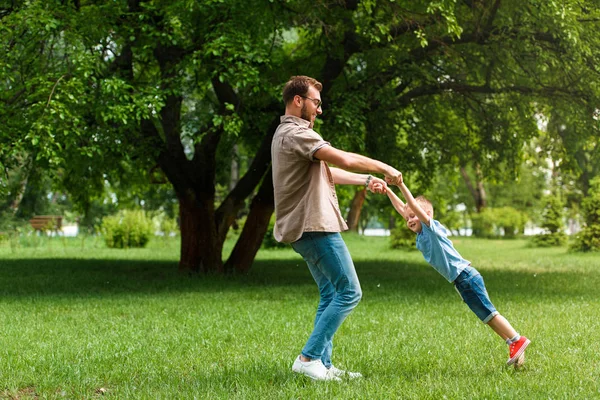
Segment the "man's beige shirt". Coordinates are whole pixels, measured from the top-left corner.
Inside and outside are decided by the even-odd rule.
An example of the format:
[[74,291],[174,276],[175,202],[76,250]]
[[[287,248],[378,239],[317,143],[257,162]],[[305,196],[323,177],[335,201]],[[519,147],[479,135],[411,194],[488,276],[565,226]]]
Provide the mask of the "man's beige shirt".
[[294,116],[284,115],[274,135],[271,148],[276,222],[274,232],[277,241],[289,243],[299,240],[304,232],[340,232],[348,229],[339,209],[333,178],[327,163],[314,158],[314,153],[324,146],[330,146],[329,142],[323,140],[321,136],[309,127],[309,121]]

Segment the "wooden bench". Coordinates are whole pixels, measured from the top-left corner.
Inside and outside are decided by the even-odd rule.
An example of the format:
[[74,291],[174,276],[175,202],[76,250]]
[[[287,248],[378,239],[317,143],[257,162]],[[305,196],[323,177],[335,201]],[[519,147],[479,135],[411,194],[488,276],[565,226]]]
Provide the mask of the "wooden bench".
[[55,231],[57,232],[61,230],[62,226],[62,216],[54,215],[40,215],[38,216],[34,216],[29,222],[33,229],[39,231]]

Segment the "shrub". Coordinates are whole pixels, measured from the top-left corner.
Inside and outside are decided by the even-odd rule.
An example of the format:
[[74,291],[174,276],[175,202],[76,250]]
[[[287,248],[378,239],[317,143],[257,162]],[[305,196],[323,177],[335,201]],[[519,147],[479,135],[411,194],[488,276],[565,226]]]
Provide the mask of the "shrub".
[[473,236],[481,238],[491,238],[496,236],[495,229],[495,214],[491,209],[487,208],[480,212],[471,216],[472,226],[472,232]]
[[400,223],[402,224],[397,224],[395,228],[391,230],[390,241],[390,247],[393,249],[403,249],[416,250],[416,234],[409,229],[404,223]]
[[582,203],[582,209],[585,221],[585,226],[576,236],[575,241],[572,247],[572,250],[581,252],[596,251],[600,251],[600,176],[591,180],[591,187],[587,197]]
[[158,230],[165,238],[178,236],[180,232],[179,226],[177,222],[174,218],[169,217],[166,213],[161,211],[161,212],[156,213],[152,219],[154,226],[158,228]]
[[505,238],[513,238],[519,233],[523,231],[528,218],[525,214],[511,207],[503,207],[499,208],[487,208],[477,214],[472,215],[471,220],[472,222],[473,236],[483,238],[487,238],[500,237],[503,229]]
[[284,248],[287,246],[286,243],[282,243],[277,241],[274,236],[274,231],[275,219],[273,216],[270,221],[269,226],[266,232],[262,242],[262,247],[266,249],[280,248]]
[[154,225],[151,219],[147,217],[144,211],[138,210],[124,210],[115,215],[103,218],[101,226],[101,230],[107,247],[112,248],[120,248],[145,247],[154,232]]
[[523,231],[528,218],[525,214],[511,207],[502,207],[491,210],[495,216],[496,227],[503,229],[505,238],[514,238],[515,236]]
[[563,230],[564,226],[563,219],[563,204],[559,197],[555,195],[550,195],[545,200],[542,218],[542,222],[541,226],[546,230],[543,234],[535,235],[532,239],[533,246],[542,247],[563,246],[567,241],[567,236]]
[[456,234],[460,229],[463,223],[462,216],[460,212],[453,210],[448,210],[439,220],[444,226],[454,234]]
[[552,247],[561,246],[565,245],[568,239],[567,235],[563,232],[556,232],[554,233],[544,233],[536,235],[532,237],[532,242],[534,246],[539,247]]

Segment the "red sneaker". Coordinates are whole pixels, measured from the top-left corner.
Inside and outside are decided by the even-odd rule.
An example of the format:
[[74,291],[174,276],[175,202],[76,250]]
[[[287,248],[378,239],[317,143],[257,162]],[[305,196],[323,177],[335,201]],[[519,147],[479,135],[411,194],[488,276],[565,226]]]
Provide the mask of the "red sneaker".
[[506,365],[511,365],[515,363],[519,357],[523,354],[525,350],[530,343],[530,340],[525,337],[526,336],[521,336],[519,340],[509,345],[509,358]]

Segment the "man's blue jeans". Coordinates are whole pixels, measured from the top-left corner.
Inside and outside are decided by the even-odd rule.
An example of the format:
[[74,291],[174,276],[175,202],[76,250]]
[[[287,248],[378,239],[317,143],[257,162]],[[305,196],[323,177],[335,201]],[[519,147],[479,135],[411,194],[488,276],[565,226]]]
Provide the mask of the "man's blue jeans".
[[291,244],[294,250],[304,258],[317,285],[320,293],[320,300],[317,311],[313,331],[302,351],[302,355],[311,359],[320,359],[327,368],[331,367],[332,339],[335,333],[345,319],[359,302],[362,296],[362,292],[352,259],[342,238],[339,233],[320,232],[305,232],[299,240]]

